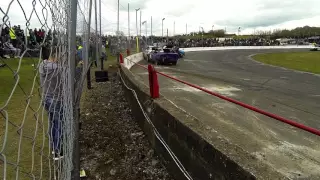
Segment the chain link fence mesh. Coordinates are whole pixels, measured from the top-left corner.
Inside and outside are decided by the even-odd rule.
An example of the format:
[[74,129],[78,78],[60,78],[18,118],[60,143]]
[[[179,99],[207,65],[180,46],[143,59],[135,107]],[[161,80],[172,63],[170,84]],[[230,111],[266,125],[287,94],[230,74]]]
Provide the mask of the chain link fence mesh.
[[[79,109],[80,100],[86,73],[90,65],[90,42],[95,38],[95,34],[91,35],[88,26],[90,15],[89,1],[79,0],[77,4],[77,25],[76,29],[77,49],[71,44],[72,29],[71,12],[71,1],[63,0],[52,1],[34,0],[7,0],[0,3],[0,81],[0,179],[70,179],[75,165],[73,161],[74,155],[74,144],[75,134],[78,130],[74,124],[77,118],[76,113]],[[72,74],[71,63],[75,63],[75,75]],[[74,85],[74,91],[70,90]]]

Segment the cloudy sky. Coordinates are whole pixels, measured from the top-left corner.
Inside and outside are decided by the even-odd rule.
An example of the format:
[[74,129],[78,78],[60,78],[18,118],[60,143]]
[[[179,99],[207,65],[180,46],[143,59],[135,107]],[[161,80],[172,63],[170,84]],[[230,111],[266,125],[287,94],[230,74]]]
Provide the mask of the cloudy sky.
[[[165,18],[164,23],[165,35],[167,28],[170,35],[183,33],[193,31],[198,31],[200,26],[206,31],[211,30],[213,25],[215,29],[226,29],[228,33],[233,33],[237,32],[238,27],[241,27],[241,34],[249,34],[257,30],[290,29],[300,26],[320,26],[320,0],[240,0],[224,0],[222,1],[210,0],[120,0],[120,30],[127,34],[129,33],[128,20],[128,2],[130,5],[130,31],[131,35],[136,35],[136,7],[141,9],[138,13],[138,25],[140,21],[140,12],[142,12],[142,21],[147,21],[147,34],[150,35],[151,15],[153,19],[153,34],[157,35],[161,35],[161,19]],[[17,0],[0,0],[0,6],[3,12],[8,11],[8,16],[11,24],[19,24],[24,25],[26,21],[23,12],[29,17],[34,6],[39,18],[33,13],[30,22],[30,27],[40,26],[43,21],[42,5],[46,0],[37,0],[35,5],[32,4],[32,0],[21,0],[19,1],[25,11],[22,11]],[[102,17],[101,21],[103,33],[114,33],[117,28],[117,0],[101,0]],[[80,9],[77,14],[88,14],[89,0],[78,0]],[[142,34],[146,34],[146,26],[142,24]],[[4,15],[0,12],[0,25]],[[95,17],[92,15],[93,28],[95,28],[94,23]],[[95,0],[93,0],[93,13],[94,15],[94,4]],[[12,3],[8,10],[8,4]],[[47,22],[52,23],[49,19]],[[78,18],[79,23],[81,18]]]

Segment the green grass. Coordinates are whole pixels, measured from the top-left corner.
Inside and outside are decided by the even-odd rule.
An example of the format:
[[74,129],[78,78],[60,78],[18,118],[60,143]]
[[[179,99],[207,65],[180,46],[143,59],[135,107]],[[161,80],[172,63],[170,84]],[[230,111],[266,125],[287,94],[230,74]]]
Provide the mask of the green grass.
[[311,51],[309,52],[294,52],[276,53],[264,54],[260,54],[253,56],[254,59],[261,62],[272,65],[284,67],[290,69],[314,73],[316,74],[320,74],[320,51],[316,51],[312,52]]
[[[49,167],[49,158],[51,158],[51,154],[49,148],[47,133],[48,122],[47,113],[43,108],[41,102],[39,84],[40,83],[36,82],[32,91],[32,86],[37,70],[34,68],[37,66],[39,59],[35,58],[22,58],[19,71],[19,59],[10,59],[2,60],[8,65],[0,69],[0,108],[4,107],[4,111],[0,112],[0,152],[5,142],[5,132],[7,132],[6,145],[3,153],[1,151],[0,160],[0,179],[3,179],[3,170],[4,164],[1,155],[5,155],[7,161],[6,175],[6,179],[10,180],[16,178],[16,167],[7,162],[15,163],[17,162],[19,143],[20,137],[17,132],[20,126],[23,124],[22,128],[24,137],[22,137],[20,154],[19,171],[20,169],[19,179],[30,179],[29,176],[21,172],[33,173],[38,180],[42,171],[42,179],[49,179],[50,174],[49,169],[52,169],[52,165]],[[109,64],[116,68],[117,62],[117,57],[111,55],[110,49],[107,49],[108,59],[104,64],[105,69],[109,69]],[[9,123],[6,125],[5,111],[8,115]],[[28,98],[30,99],[29,108],[26,108]],[[37,82],[39,80],[39,75],[37,75],[36,79]],[[17,81],[20,83],[14,88]],[[126,52],[121,53],[126,57]],[[32,158],[32,152],[34,152],[34,158]],[[12,91],[13,93],[11,98],[9,98]],[[93,71],[99,69],[94,67]],[[18,76],[14,76],[16,71]],[[91,73],[92,77],[95,73]],[[19,76],[20,80],[16,80]],[[40,121],[36,121],[37,117]],[[7,127],[9,131],[5,131]],[[34,151],[32,150],[34,144]],[[0,63],[3,63],[1,59]],[[31,138],[34,138],[34,142]]]
[[[41,163],[42,165],[42,178],[49,177],[49,167],[48,158],[50,154],[48,147],[48,138],[46,135],[48,121],[47,118],[46,113],[43,109],[40,102],[40,96],[38,90],[38,84],[37,82],[32,91],[32,86],[36,71],[32,65],[38,61],[37,59],[24,58],[21,62],[20,69],[18,72],[19,61],[18,59],[8,59],[4,60],[7,65],[6,67],[0,68],[0,108],[4,107],[4,109],[0,115],[0,150],[1,150],[6,139],[5,151],[1,153],[5,156],[7,161],[6,175],[6,179],[15,179],[16,175],[16,168],[8,162],[15,163],[17,162],[19,144],[21,143],[19,169],[19,179],[29,179],[27,175],[22,172],[33,173],[38,178],[40,177],[41,169]],[[0,160],[0,179],[2,179],[4,175],[3,170],[4,163]],[[18,134],[19,126],[21,126],[23,135],[20,142],[20,135]],[[6,111],[8,115],[8,118],[4,118]],[[26,105],[29,96],[29,106]],[[17,74],[16,79],[14,76],[15,71]],[[6,119],[10,120],[6,125]],[[7,138],[5,138],[5,132],[7,132]],[[19,82],[15,88],[14,89],[16,82]],[[32,157],[32,152],[34,152],[34,157]],[[9,97],[12,92],[12,96],[10,99]],[[9,131],[5,131],[7,127]],[[40,155],[42,151],[44,155]]]

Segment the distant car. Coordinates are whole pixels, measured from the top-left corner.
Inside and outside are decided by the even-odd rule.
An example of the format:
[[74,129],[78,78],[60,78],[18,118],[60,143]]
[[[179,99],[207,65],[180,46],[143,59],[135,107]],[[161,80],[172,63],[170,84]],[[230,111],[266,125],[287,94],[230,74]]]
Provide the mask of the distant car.
[[184,51],[179,49],[179,47],[175,46],[165,46],[168,48],[172,49],[172,52],[174,52],[178,54],[180,58],[183,58],[185,56],[185,52]]
[[312,45],[314,46],[309,50],[312,51],[318,51],[318,50],[320,46],[318,44],[314,43]]
[[150,53],[150,61],[154,63],[159,65],[162,64],[171,64],[176,65],[179,59],[179,54],[174,52],[173,52],[171,48],[165,46],[163,49],[158,49]]
[[148,46],[143,52],[143,56],[145,60],[149,61],[150,59],[150,54],[153,50],[154,52],[154,49],[157,47],[153,46]]

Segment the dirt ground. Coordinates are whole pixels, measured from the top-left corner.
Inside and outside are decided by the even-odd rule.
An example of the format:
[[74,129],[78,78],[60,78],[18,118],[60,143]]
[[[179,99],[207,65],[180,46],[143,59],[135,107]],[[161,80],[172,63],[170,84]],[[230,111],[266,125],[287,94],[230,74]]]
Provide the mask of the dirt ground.
[[134,119],[128,104],[126,100],[120,80],[115,74],[109,74],[110,81],[103,83],[92,83],[93,90],[87,90],[85,97],[81,113],[81,130],[80,135],[81,157],[81,166],[85,171],[88,179],[115,180],[141,180],[145,179],[152,180],[165,180],[172,179],[165,168],[161,163],[151,147],[144,134]]

